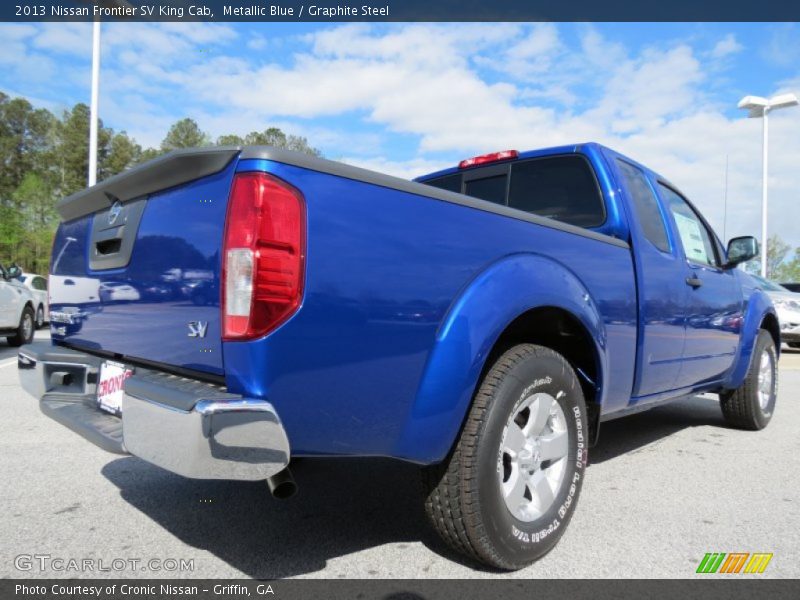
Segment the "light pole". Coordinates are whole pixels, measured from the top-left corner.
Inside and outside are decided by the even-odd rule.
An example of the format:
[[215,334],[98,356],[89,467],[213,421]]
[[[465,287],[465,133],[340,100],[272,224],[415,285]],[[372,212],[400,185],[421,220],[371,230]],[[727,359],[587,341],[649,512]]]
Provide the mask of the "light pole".
[[[96,184],[97,174],[97,158],[98,144],[99,98],[100,52],[100,20],[99,16],[93,20],[92,68],[90,114],[89,164],[88,173],[88,186]],[[103,8],[118,7],[132,8],[131,4],[125,0],[91,0],[95,4]]]
[[93,23],[92,69],[91,86],[90,123],[89,156],[88,185],[91,186],[96,183],[97,169],[98,125],[99,83],[100,55],[100,21],[96,18]]
[[768,114],[774,110],[798,105],[798,98],[793,94],[789,93],[774,96],[768,99],[756,96],[746,96],[738,104],[739,109],[748,109],[748,118],[763,118],[762,163],[762,194],[761,267],[761,276],[767,278],[767,241],[768,183]]

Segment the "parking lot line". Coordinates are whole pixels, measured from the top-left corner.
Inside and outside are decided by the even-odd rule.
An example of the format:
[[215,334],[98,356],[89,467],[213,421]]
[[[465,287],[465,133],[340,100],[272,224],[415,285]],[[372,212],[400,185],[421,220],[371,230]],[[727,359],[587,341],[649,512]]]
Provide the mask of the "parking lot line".
[[0,362],[0,368],[8,367],[17,364],[17,360],[18,359],[14,358],[4,362]]

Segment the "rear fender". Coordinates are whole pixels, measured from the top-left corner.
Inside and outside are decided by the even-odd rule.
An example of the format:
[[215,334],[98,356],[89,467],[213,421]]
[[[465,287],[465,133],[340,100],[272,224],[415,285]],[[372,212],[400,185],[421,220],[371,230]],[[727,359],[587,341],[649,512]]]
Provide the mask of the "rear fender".
[[544,256],[533,254],[515,254],[503,258],[487,267],[465,287],[451,305],[439,328],[414,401],[393,455],[416,462],[429,464],[443,460],[451,448],[462,425],[487,357],[503,331],[518,317],[530,310],[543,307],[556,307],[568,312],[581,322],[595,343],[595,355],[599,357],[598,372],[601,382],[606,371],[606,332],[594,299],[577,277],[564,265]]

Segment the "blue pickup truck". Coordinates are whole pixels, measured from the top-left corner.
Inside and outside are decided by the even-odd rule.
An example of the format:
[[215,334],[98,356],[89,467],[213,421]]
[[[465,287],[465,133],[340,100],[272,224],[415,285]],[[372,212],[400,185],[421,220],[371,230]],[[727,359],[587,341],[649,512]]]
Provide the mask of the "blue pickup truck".
[[382,456],[421,465],[425,508],[433,526],[453,548],[501,570],[522,568],[552,548],[565,530],[577,503],[591,447],[604,422],[694,393],[718,392],[724,416],[733,427],[756,430],[767,426],[776,403],[780,329],[767,295],[737,265],[759,253],[754,237],[734,238],[725,249],[704,218],[670,181],[610,149],[591,143],[521,153],[506,151],[465,160],[455,167],[410,181],[270,147],[226,147],[172,152],[60,201],[51,267],[51,343],[35,343],[19,351],[18,366],[23,387],[39,400],[42,412],[108,451],[133,455],[186,477],[266,481],[274,496],[287,497],[297,489],[288,466],[295,457]]

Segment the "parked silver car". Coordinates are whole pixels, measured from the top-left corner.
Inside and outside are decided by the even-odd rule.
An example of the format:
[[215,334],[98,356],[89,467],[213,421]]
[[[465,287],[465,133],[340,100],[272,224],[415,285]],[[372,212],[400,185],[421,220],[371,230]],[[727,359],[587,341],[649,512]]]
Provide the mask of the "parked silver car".
[[793,348],[800,348],[800,294],[792,291],[778,284],[756,275],[751,275],[769,296],[776,308],[781,329],[781,340]]

